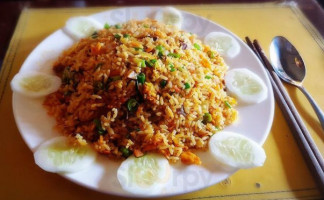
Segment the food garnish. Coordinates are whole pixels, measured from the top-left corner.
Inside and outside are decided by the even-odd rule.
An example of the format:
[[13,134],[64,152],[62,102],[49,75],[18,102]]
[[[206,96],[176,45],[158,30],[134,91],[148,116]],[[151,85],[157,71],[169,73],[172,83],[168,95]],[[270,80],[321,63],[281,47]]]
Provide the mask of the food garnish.
[[[236,56],[240,51],[240,46],[236,39],[234,38],[230,35],[226,33],[222,32],[210,32],[212,33],[207,34],[204,39],[205,44],[209,45],[212,49],[217,51],[220,55],[228,57],[228,58],[232,58]],[[210,58],[213,58],[215,56],[213,51],[209,51],[208,54]]]
[[[97,21],[90,17],[85,17],[81,16],[83,17],[75,17],[68,19],[64,28],[65,31],[75,39],[77,40],[90,36],[95,33],[99,30],[104,26]],[[105,25],[105,29],[107,27],[109,26]]]
[[211,156],[218,164],[226,169],[235,170],[233,169],[258,167],[262,166],[266,158],[265,152],[261,146],[252,140],[240,134],[232,132],[226,131],[222,131],[217,133],[212,136],[209,142],[209,152]]
[[170,175],[170,164],[166,158],[157,154],[151,153],[137,158],[133,156],[128,157],[125,161],[124,160],[118,169],[117,176],[119,182],[124,190],[136,194],[142,194],[146,195],[149,194],[159,193],[165,185],[169,179]]
[[[250,103],[259,103],[266,99],[267,95],[267,88],[262,80],[253,72],[245,68],[240,68],[236,69],[233,69],[228,71],[225,76],[225,83],[230,93],[234,95],[243,102]],[[225,102],[225,103],[228,107],[228,103]]]
[[96,156],[96,152],[87,144],[83,145],[76,143],[78,142],[73,142],[69,141],[67,137],[61,136],[60,137],[56,137],[46,141],[40,145],[34,153],[34,157],[36,164],[44,170],[50,172],[64,173],[68,173],[77,172],[88,168],[95,160]]
[[58,90],[61,85],[61,80],[59,77],[47,74],[40,72],[21,72],[17,74],[16,74],[12,80],[11,83],[11,88],[13,91],[28,97],[42,97],[54,92]]
[[175,26],[180,29],[182,25],[183,21],[183,17],[179,10],[176,9],[172,7],[165,7],[156,12],[155,19],[159,21],[160,22],[164,23],[168,25],[172,25]]

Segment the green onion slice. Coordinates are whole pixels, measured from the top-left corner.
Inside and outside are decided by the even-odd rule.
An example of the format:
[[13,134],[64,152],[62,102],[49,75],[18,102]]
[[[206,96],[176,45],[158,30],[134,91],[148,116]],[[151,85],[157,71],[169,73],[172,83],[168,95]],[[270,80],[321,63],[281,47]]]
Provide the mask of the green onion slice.
[[225,104],[228,108],[232,108],[231,104],[227,101],[224,102]]
[[114,37],[119,40],[121,37],[121,35],[117,34],[115,34]]
[[154,67],[156,62],[158,61],[156,59],[152,59],[150,60],[145,62],[147,66],[148,65],[150,67]]
[[95,31],[91,36],[92,39],[94,39],[98,37],[98,33]]
[[137,79],[138,83],[144,84],[145,82],[145,80],[146,78],[144,73],[141,73],[137,75]]
[[137,100],[133,98],[132,98],[128,100],[127,103],[127,109],[130,111],[136,111],[138,104]]
[[205,113],[203,117],[203,122],[204,124],[208,123],[212,121],[212,117],[210,113]]
[[199,44],[195,43],[194,42],[194,46],[197,50],[201,50],[201,48]]
[[113,76],[109,78],[112,82],[113,81],[121,80],[121,76]]
[[154,48],[156,48],[156,50],[160,51],[158,52],[163,52],[165,50],[164,46],[160,45],[158,45]]
[[107,23],[105,23],[104,26],[105,29],[109,29],[110,27],[111,26]]
[[101,121],[98,119],[94,119],[94,121],[93,121],[96,127],[96,129],[99,135],[103,135],[105,132],[105,130],[103,129],[101,125]]
[[176,58],[180,58],[181,57],[180,54],[176,53],[169,53],[168,56]]
[[163,88],[167,85],[167,80],[162,79],[160,82],[160,87]]
[[183,84],[185,85],[185,89],[189,89],[190,88],[190,84],[188,83]]
[[208,51],[207,54],[209,57],[210,58],[215,58],[215,53],[211,51]]
[[121,147],[120,149],[120,153],[121,152],[123,157],[125,158],[129,157],[132,153],[132,151],[125,147]]

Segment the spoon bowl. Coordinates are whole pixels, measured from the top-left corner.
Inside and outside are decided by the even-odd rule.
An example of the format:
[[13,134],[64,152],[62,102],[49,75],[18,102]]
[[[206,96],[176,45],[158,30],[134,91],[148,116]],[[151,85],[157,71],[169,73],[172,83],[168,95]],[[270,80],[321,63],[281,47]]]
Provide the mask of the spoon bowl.
[[274,70],[279,77],[284,81],[297,87],[303,92],[311,104],[318,117],[321,124],[323,131],[324,129],[324,113],[316,103],[315,101],[302,85],[304,79],[306,74],[306,68],[304,62],[302,58],[295,47],[285,38],[281,36],[276,36],[272,41],[270,47],[270,57]]

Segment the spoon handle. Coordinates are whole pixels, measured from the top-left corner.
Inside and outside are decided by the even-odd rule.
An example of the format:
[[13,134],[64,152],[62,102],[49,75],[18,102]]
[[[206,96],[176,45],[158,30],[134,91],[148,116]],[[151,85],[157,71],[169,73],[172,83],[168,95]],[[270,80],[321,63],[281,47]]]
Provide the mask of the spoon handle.
[[324,129],[324,114],[323,112],[312,97],[306,90],[303,86],[299,86],[301,87],[298,87],[305,95],[311,104],[321,124],[323,131]]

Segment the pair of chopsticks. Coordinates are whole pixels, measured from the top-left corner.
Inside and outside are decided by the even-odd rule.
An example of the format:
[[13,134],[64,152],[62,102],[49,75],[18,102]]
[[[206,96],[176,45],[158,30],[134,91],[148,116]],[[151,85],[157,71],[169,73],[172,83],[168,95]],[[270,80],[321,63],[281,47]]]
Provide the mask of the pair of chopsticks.
[[306,161],[319,187],[320,191],[324,194],[324,161],[318,149],[306,127],[301,118],[297,110],[285,89],[281,81],[275,72],[271,64],[267,58],[262,48],[257,40],[253,40],[253,44],[249,38],[250,37],[245,37],[246,42],[251,49],[261,61],[266,69],[267,72],[272,85],[276,100],[286,119],[291,130],[294,135]]

